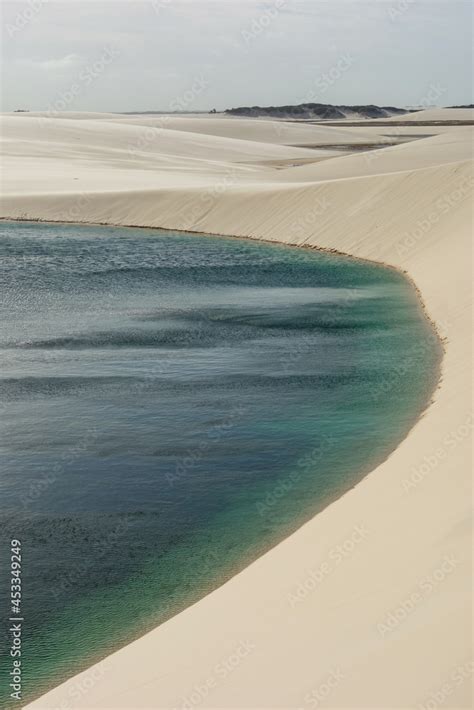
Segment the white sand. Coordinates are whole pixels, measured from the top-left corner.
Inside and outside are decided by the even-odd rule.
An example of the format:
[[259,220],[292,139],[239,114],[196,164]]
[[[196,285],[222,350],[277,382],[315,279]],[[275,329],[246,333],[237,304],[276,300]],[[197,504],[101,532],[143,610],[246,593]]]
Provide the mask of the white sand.
[[439,108],[431,108],[395,117],[397,120],[406,121],[470,121],[474,120],[474,109]]
[[[431,406],[394,453],[355,488],[229,582],[165,624],[29,705],[36,708],[314,708],[417,708],[430,701],[430,693],[443,693],[437,707],[470,708],[472,672],[465,665],[470,659],[471,582],[470,375],[472,180],[472,133],[455,127],[439,136],[369,154],[334,157],[309,165],[288,168],[288,163],[311,159],[305,151],[280,145],[269,121],[267,140],[249,141],[249,134],[213,137],[204,132],[165,128],[160,138],[142,146],[143,126],[114,119],[53,119],[6,117],[3,132],[7,166],[0,215],[188,229],[324,247],[383,262],[407,271],[419,288],[428,312],[446,341],[442,381]],[[287,124],[285,143],[298,143],[301,127]],[[334,128],[323,126],[328,144],[346,142]],[[348,553],[339,559],[336,546],[343,544]],[[288,596],[300,592],[301,599],[292,605]],[[387,383],[387,397],[396,383]]]
[[358,118],[353,118],[348,117],[344,119],[328,120],[322,121],[322,124],[335,123],[343,127],[345,123],[352,123],[356,122],[362,127],[365,122],[385,124],[387,123],[414,122],[421,123],[429,121],[442,122],[458,121],[465,122],[474,121],[474,109],[464,108],[459,109],[449,108],[436,108],[420,109],[404,114],[387,116],[388,117],[374,119]]
[[155,117],[140,116],[115,119],[121,123],[149,126],[161,126],[169,129],[202,133],[215,136],[219,136],[280,144],[303,145],[319,145],[343,143],[354,144],[375,142],[373,135],[359,128],[355,130],[348,127],[334,128],[330,131],[323,125],[287,122],[247,118],[231,117],[224,118],[221,114],[218,118],[213,118],[206,115],[194,118],[170,115],[161,117]]

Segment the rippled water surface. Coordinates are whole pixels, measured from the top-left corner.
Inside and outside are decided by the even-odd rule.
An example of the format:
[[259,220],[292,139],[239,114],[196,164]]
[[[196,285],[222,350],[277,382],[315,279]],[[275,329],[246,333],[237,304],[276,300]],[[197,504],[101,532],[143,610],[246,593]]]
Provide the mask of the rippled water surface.
[[20,538],[23,550],[24,696],[35,696],[171,616],[221,583],[348,489],[398,444],[427,401],[436,376],[439,351],[410,286],[394,271],[342,257],[247,241],[144,230],[0,222],[2,294],[1,389],[3,402],[0,495],[2,558],[0,601],[6,631],[9,613],[7,568],[9,539]]

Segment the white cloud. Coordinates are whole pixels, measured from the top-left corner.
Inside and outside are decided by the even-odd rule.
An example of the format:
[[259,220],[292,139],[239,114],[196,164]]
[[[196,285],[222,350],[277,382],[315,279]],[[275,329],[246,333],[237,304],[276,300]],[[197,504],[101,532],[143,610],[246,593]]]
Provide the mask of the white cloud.
[[76,67],[83,63],[83,58],[76,54],[70,54],[60,58],[54,58],[43,60],[23,60],[23,63],[26,63],[34,67],[47,71],[62,71],[71,69]]

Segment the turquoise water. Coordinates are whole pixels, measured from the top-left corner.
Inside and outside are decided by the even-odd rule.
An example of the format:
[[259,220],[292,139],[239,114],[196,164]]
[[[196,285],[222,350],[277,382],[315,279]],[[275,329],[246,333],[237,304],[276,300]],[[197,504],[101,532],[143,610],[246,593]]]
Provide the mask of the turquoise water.
[[[242,240],[132,229],[0,222],[0,247],[3,290],[1,350],[3,364],[0,386],[6,412],[2,418],[1,493],[2,560],[7,560],[10,538],[21,539],[23,552],[24,696],[34,697],[160,623],[222,583],[351,487],[398,444],[428,401],[437,376],[440,351],[411,286],[395,271],[343,257]],[[9,579],[2,564],[0,605],[7,630]]]

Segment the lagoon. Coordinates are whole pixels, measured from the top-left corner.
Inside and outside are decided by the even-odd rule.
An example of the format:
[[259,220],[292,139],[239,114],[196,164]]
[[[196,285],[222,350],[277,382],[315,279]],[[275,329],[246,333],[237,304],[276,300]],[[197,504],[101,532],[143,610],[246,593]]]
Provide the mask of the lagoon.
[[[0,247],[3,290],[1,349],[3,365],[0,387],[5,408],[2,420],[1,514],[2,545],[19,538],[23,549],[24,697],[33,698],[159,624],[214,589],[346,492],[398,446],[429,401],[438,376],[440,348],[410,283],[395,270],[341,256],[244,240],[143,229],[1,222]],[[2,566],[0,605],[6,621],[9,579]]]

